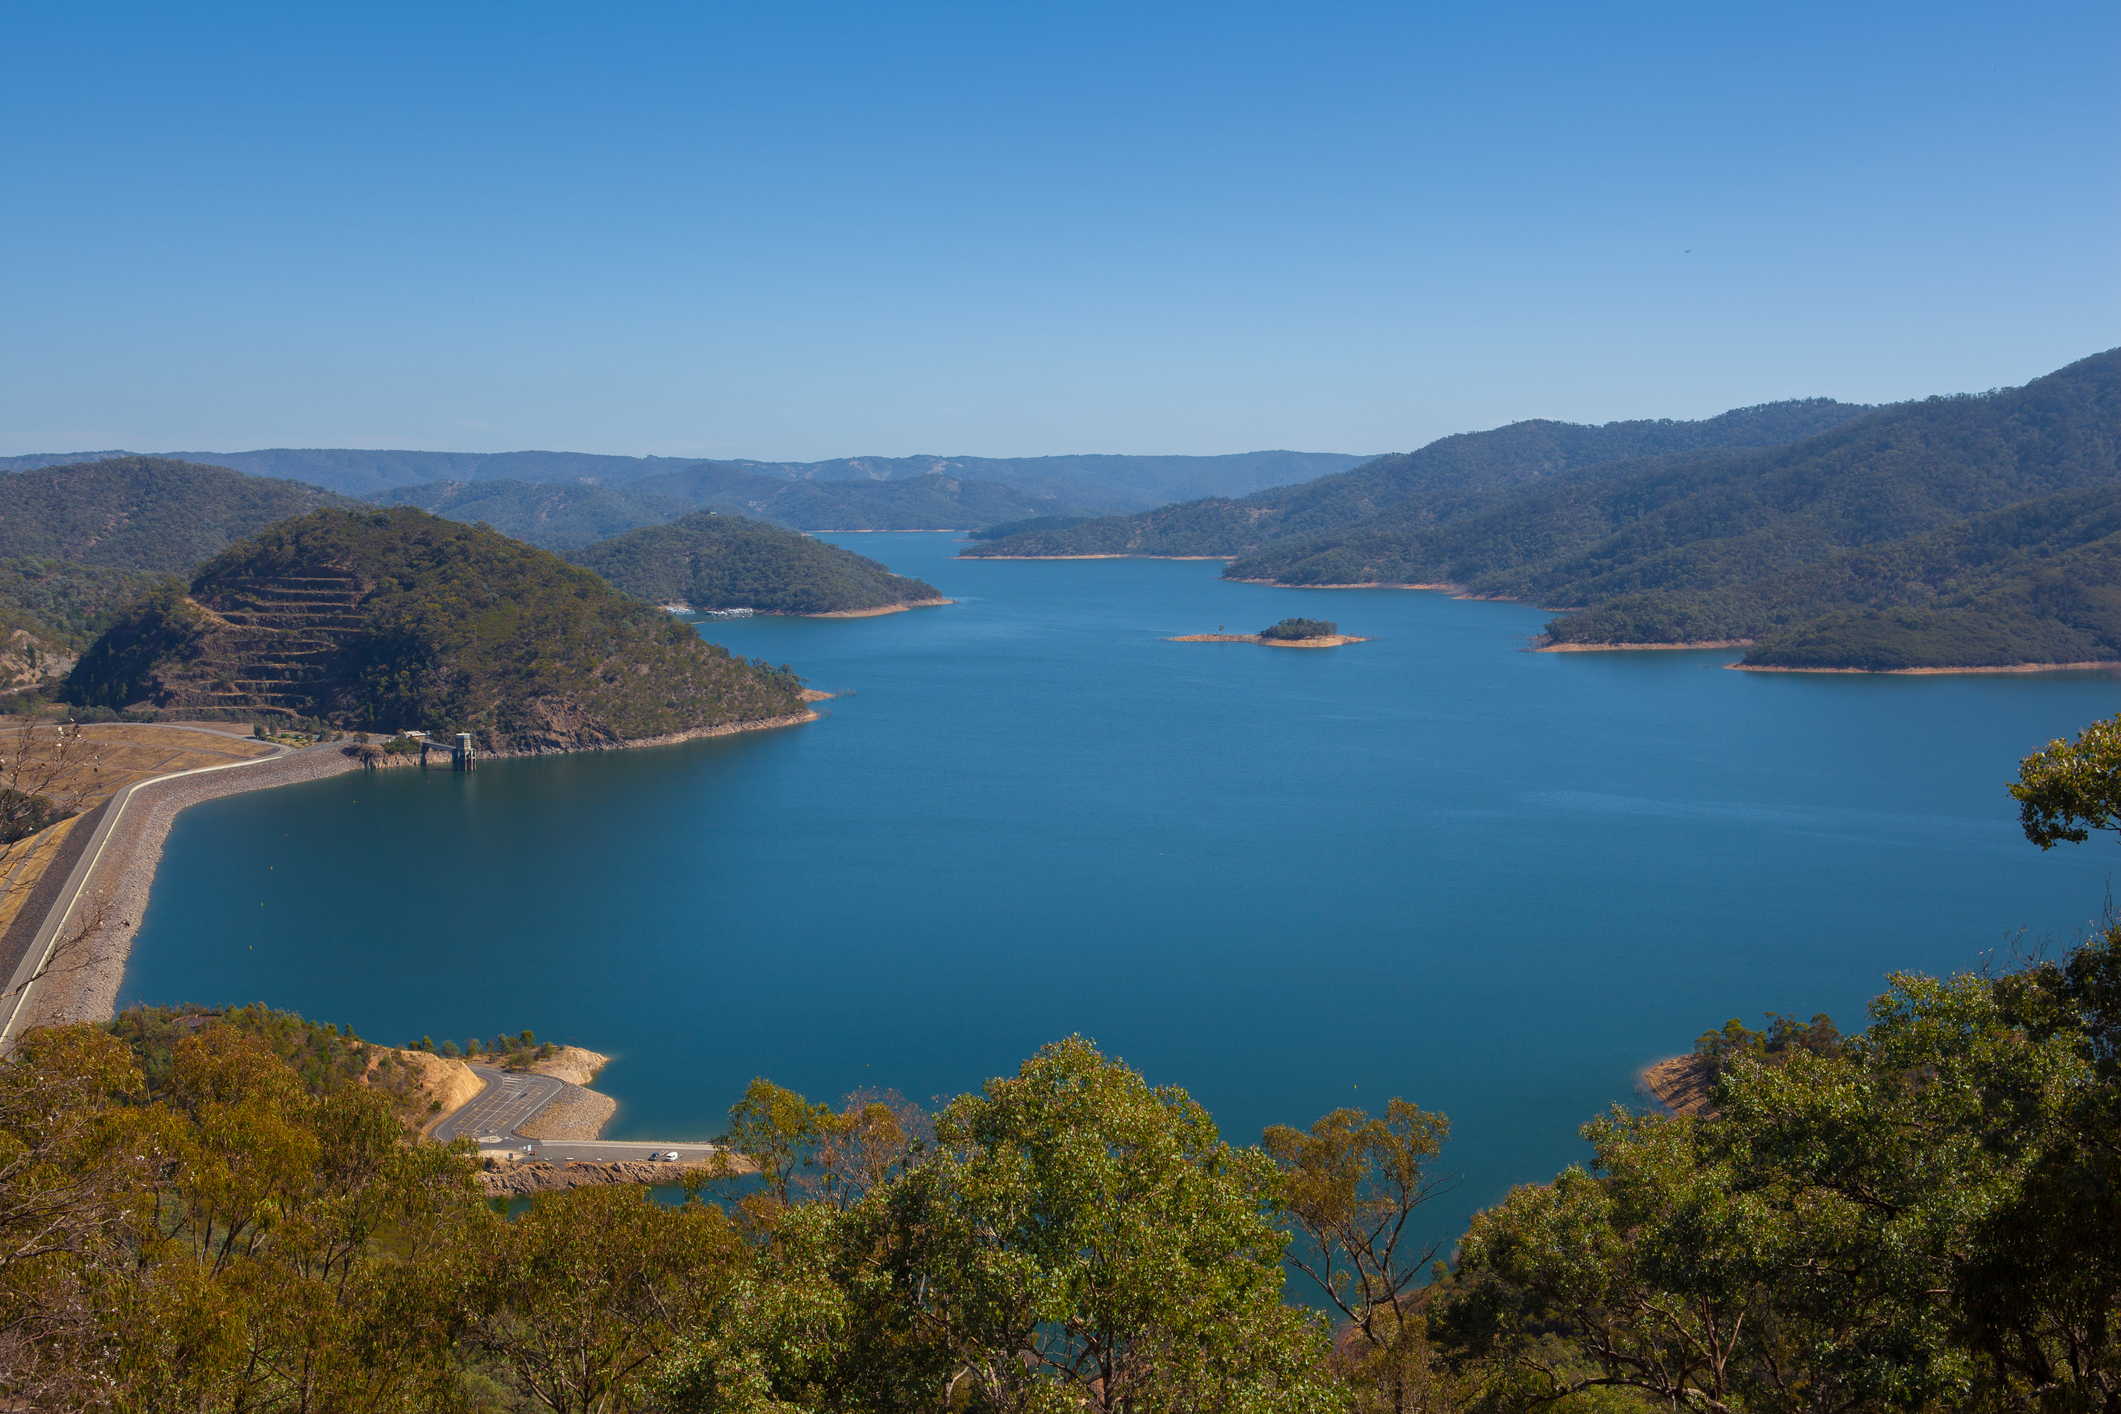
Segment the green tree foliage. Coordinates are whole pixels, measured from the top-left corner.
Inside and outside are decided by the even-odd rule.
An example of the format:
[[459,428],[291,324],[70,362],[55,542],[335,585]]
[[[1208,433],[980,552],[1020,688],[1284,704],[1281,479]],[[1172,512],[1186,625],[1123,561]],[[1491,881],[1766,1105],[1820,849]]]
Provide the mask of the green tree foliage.
[[1288,618],[1261,630],[1259,636],[1265,639],[1294,641],[1335,636],[1338,632],[1338,624],[1332,621],[1304,618]]
[[1381,1118],[1347,1107],[1319,1119],[1308,1132],[1273,1125],[1264,1132],[1262,1148],[1282,1170],[1281,1211],[1296,1240],[1287,1261],[1311,1280],[1349,1323],[1349,1337],[1339,1343],[1364,1409],[1409,1414],[1430,1404],[1435,1375],[1421,1312],[1419,1287],[1440,1246],[1410,1228],[1418,1210],[1449,1183],[1431,1169],[1449,1132],[1448,1120],[1394,1097]]
[[2057,739],[2022,762],[2019,780],[2008,788],[2020,805],[2022,826],[2027,839],[2045,851],[2061,841],[2085,842],[2091,829],[2121,832],[2121,716],[2088,725],[2072,743]]
[[998,523],[968,532],[969,538],[982,541],[1003,539],[1030,532],[1063,530],[1082,523],[1089,517],[1070,515],[1044,515]]
[[1139,1074],[1074,1038],[1043,1048],[1012,1077],[990,1081],[983,1093],[959,1097],[936,1121],[938,1153],[883,1194],[891,1246],[883,1260],[923,1332],[962,1367],[975,1407],[997,1410],[1326,1409],[1340,1401],[1321,1371],[1325,1333],[1279,1300],[1284,1237],[1274,1223],[1275,1168],[1262,1152],[1225,1145],[1205,1111],[1175,1087],[1151,1088]]
[[161,576],[148,572],[24,556],[0,558],[0,629],[22,628],[58,647],[78,651],[90,645],[123,606],[153,586]]
[[884,565],[834,545],[748,518],[699,511],[668,525],[637,530],[569,556],[626,593],[655,603],[678,602],[697,608],[750,608],[764,612],[812,614],[868,609],[941,597],[931,584],[891,574]]
[[1707,1064],[1712,1077],[1718,1077],[1741,1057],[1776,1063],[1781,1057],[1799,1051],[1822,1056],[1838,1055],[1842,1037],[1827,1014],[1819,1012],[1806,1024],[1793,1017],[1768,1012],[1768,1027],[1765,1031],[1747,1028],[1740,1019],[1733,1018],[1721,1028],[1704,1033],[1695,1043],[1693,1054]]
[[9,788],[0,788],[0,846],[11,845],[34,834],[68,817],[70,813],[59,808],[46,796]]

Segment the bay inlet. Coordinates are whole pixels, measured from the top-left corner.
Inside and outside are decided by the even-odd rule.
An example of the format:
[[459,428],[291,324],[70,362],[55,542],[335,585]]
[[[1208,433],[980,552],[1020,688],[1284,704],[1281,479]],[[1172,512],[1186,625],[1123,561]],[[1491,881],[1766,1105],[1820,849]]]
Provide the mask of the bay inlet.
[[[706,1137],[755,1074],[826,1099],[887,1086],[925,1103],[1008,1071],[1040,1044],[1075,1031],[1209,1105],[1231,1141],[1398,1094],[1453,1118],[1447,1162],[1465,1174],[1438,1226],[1586,1154],[1574,1129],[1609,1103],[1633,1101],[1635,1072],[1731,1016],[1827,1011],[1852,1028],[1890,969],[1949,971],[2074,931],[2098,912],[2115,852],[2100,843],[2043,854],[2023,842],[2005,786],[2023,753],[2121,708],[2121,685],[2103,675],[1880,678],[1722,672],[1736,651],[1544,654],[1523,651],[1548,616],[1530,607],[1387,589],[1310,592],[1220,581],[1216,562],[960,562],[954,534],[834,537],[960,602],[855,621],[755,617],[700,625],[735,652],[788,663],[837,698],[803,727],[633,751],[483,763],[478,773],[364,772],[210,802],[183,813],[169,838],[120,1001],[268,1002],[393,1044],[534,1030],[616,1056],[597,1084],[621,1101],[611,1136]],[[1323,614],[1370,643],[1334,653],[1209,652],[1165,639]]]

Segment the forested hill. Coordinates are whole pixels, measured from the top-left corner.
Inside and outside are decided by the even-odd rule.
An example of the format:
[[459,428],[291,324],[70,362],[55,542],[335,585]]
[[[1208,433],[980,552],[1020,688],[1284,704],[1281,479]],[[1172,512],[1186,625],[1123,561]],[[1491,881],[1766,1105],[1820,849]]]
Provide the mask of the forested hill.
[[921,530],[966,529],[1001,520],[1080,510],[997,484],[933,476],[901,481],[792,481],[766,477],[718,463],[701,463],[616,485],[558,484],[509,480],[449,481],[402,487],[368,497],[371,504],[413,504],[453,519],[484,523],[543,548],[567,550],[702,509],[759,519],[796,530]]
[[475,481],[441,481],[401,487],[366,497],[371,505],[412,505],[453,520],[487,524],[506,534],[542,548],[564,551],[618,535],[639,526],[664,523],[695,509],[689,501],[602,485],[550,483],[499,479]]
[[226,468],[151,457],[127,457],[32,470],[0,478],[0,558],[31,557],[157,573],[181,573],[241,538],[277,520],[325,507],[358,504],[345,497],[300,482],[254,478]]
[[798,530],[919,530],[968,529],[996,522],[1038,515],[1080,513],[1080,508],[1056,499],[996,483],[932,474],[904,480],[778,480],[722,463],[707,463],[638,479],[625,487],[626,492],[683,501],[691,506],[740,514]]
[[1054,555],[1233,556],[1280,541],[1347,528],[1416,497],[1449,498],[1504,489],[1644,458],[1690,454],[1706,449],[1763,447],[1786,443],[1864,415],[1872,409],[1818,398],[1734,410],[1702,421],[1642,420],[1591,426],[1534,419],[1485,432],[1448,436],[1413,452],[1377,458],[1350,471],[1237,499],[1198,500],[1127,516],[1091,519],[1067,528],[1007,537],[963,552],[968,556],[997,558]]
[[697,609],[748,608],[770,613],[811,614],[859,611],[940,599],[937,591],[925,582],[893,575],[885,565],[834,545],[746,518],[699,511],[668,525],[642,528],[571,554],[570,558],[625,592],[655,603],[683,603]]
[[1582,610],[1549,626],[1560,642],[1619,643],[1761,639],[1748,661],[1777,666],[1981,666],[2112,657],[2101,587],[2113,582],[2096,501],[2043,501],[2111,486],[2121,474],[2121,349],[2084,360],[2020,388],[1906,404],[1781,449],[1680,460],[1587,481],[1531,487],[1501,497],[1397,508],[1349,531],[1271,546],[1228,567],[1229,577],[1295,584],[1447,582],[1476,593]]
[[280,714],[328,721],[345,729],[474,732],[485,751],[536,752],[606,747],[633,740],[797,715],[803,711],[799,681],[786,671],[736,658],[648,605],[621,595],[589,572],[486,528],[450,522],[413,508],[320,511],[279,523],[213,557],[189,584],[159,587],[134,604],[81,659],[69,682],[70,699],[85,704],[186,713]]
[[[356,504],[346,498],[299,482],[255,479],[225,468],[164,459],[124,456],[74,464],[39,467],[0,478],[0,637],[22,631],[35,641],[41,661],[63,663],[92,640],[112,613],[162,575],[180,573],[273,521],[326,506]],[[0,663],[6,686],[29,685],[38,676],[6,661]]]

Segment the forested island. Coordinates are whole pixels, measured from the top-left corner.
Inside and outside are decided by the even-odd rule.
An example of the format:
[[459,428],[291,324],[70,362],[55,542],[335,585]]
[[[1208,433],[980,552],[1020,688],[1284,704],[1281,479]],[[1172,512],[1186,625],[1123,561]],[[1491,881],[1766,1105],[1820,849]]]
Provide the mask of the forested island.
[[1339,634],[1336,622],[1304,618],[1286,618],[1253,634],[1233,634],[1221,633],[1177,636],[1171,642],[1243,642],[1275,647],[1314,648],[1333,647],[1367,641],[1360,637]]
[[363,731],[418,726],[435,733],[471,732],[485,753],[517,753],[599,748],[808,717],[800,680],[787,669],[737,658],[646,604],[620,594],[586,570],[486,528],[447,521],[412,508],[319,511],[280,522],[212,557],[189,581],[161,583],[125,609],[81,657],[65,683],[68,700],[141,715],[280,717]]
[[856,615],[947,602],[931,584],[892,574],[884,564],[829,543],[749,518],[702,511],[665,525],[642,528],[572,553],[568,558],[593,571],[624,592],[655,603],[683,605],[696,610],[745,608],[769,614]]

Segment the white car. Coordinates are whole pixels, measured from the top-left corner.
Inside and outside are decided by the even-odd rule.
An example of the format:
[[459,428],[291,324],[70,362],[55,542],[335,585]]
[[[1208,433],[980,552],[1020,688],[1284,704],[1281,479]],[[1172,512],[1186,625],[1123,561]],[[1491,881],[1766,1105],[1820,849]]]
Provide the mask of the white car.
[[668,1162],[677,1162],[680,1158],[680,1154],[676,1151],[668,1151],[663,1153],[659,1156],[661,1160]]

